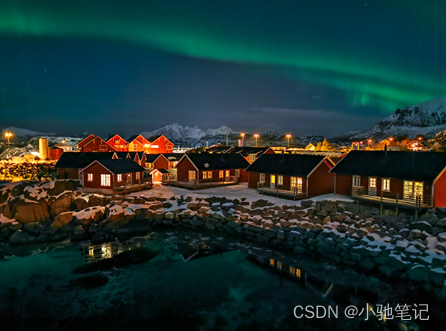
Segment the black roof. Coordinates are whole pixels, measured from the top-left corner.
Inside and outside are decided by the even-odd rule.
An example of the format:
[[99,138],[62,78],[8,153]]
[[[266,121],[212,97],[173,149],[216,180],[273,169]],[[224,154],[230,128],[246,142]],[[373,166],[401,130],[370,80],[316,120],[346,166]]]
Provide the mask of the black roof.
[[151,143],[154,142],[156,140],[160,137],[162,136],[160,135],[154,135],[149,138],[145,138]]
[[178,161],[183,157],[184,153],[163,153],[163,154],[168,160],[172,162],[174,161]]
[[186,154],[199,170],[213,170],[236,169],[245,169],[249,165],[248,161],[240,155],[234,154],[221,154],[199,153],[189,153]]
[[439,175],[446,165],[446,153],[426,152],[386,151],[370,151],[351,151],[330,171],[340,175],[350,175],[380,177],[386,177],[404,180],[409,180],[432,181]]
[[225,153],[233,154],[237,154],[238,153],[244,156],[244,157],[248,157],[250,154],[254,154],[256,155],[260,154],[261,155],[269,149],[269,147],[235,147]]
[[146,154],[146,162],[148,163],[152,163],[161,155],[163,154]]
[[61,156],[56,164],[55,168],[84,168],[95,160],[110,159],[113,157],[114,152],[64,152]]
[[304,177],[307,177],[311,172],[326,156],[320,155],[290,154],[264,154],[260,157],[247,168],[246,171],[260,173],[267,173],[281,175]]
[[145,169],[132,160],[130,159],[104,159],[102,160],[97,160],[97,161],[114,174],[132,173],[145,171]]

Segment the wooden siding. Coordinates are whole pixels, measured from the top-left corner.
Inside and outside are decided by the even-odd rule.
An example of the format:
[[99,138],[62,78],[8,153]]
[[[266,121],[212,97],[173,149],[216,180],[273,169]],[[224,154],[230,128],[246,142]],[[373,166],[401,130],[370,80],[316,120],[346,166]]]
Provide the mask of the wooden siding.
[[[88,188],[108,189],[112,189],[115,178],[114,178],[113,174],[100,164],[96,162],[86,168],[83,172],[83,187]],[[110,186],[101,186],[101,174],[109,174],[111,177]],[[88,176],[89,172],[93,174],[93,181],[91,182],[88,181]]]
[[320,164],[308,178],[308,197],[313,197],[319,195],[325,194],[334,193],[334,174],[329,172],[330,169],[324,161]]
[[177,169],[177,180],[180,181],[188,181],[189,171],[190,170],[197,171],[196,169],[190,160],[186,157],[183,157],[176,167]]

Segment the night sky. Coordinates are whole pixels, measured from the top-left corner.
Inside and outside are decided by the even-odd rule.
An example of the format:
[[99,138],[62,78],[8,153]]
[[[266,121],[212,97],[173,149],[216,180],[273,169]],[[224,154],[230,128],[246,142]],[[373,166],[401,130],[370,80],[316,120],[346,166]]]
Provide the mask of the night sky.
[[444,17],[446,1],[383,0],[379,1],[335,0],[288,1],[274,0],[214,0],[204,1],[174,0],[144,1],[86,0],[67,1],[55,0],[0,0],[0,128],[11,125],[38,131],[55,132],[66,135],[88,131],[102,135],[116,132],[125,135],[153,130],[176,121],[183,125],[197,125],[203,129],[225,125],[244,132],[275,130],[282,132],[289,131],[296,135],[315,134],[330,136],[350,130],[366,129],[395,110],[446,94],[446,26]]

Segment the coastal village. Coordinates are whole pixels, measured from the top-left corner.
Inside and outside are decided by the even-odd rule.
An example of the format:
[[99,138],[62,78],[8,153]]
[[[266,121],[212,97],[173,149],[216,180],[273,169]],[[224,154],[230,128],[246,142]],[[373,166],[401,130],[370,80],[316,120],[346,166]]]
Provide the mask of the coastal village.
[[[51,149],[45,137],[39,140],[39,159],[28,164],[51,164],[56,178],[46,180],[44,176],[3,184],[0,199],[0,241],[15,245],[55,242],[66,239],[101,244],[117,239],[124,240],[158,228],[184,227],[209,231],[221,231],[243,238],[244,242],[288,251],[299,255],[312,253],[366,272],[375,271],[391,279],[406,279],[431,285],[441,296],[446,297],[446,153],[425,152],[420,148],[400,151],[388,139],[372,147],[354,142],[348,150],[331,149],[328,141],[301,149],[282,146],[245,146],[242,139],[237,146],[216,145],[174,153],[174,144],[163,135],[147,138],[137,134],[127,140],[116,134],[106,140],[92,134],[84,138],[73,148],[62,143]],[[11,164],[23,166],[24,162],[16,159]],[[271,267],[281,268],[272,258]],[[423,143],[420,138],[410,144]]]

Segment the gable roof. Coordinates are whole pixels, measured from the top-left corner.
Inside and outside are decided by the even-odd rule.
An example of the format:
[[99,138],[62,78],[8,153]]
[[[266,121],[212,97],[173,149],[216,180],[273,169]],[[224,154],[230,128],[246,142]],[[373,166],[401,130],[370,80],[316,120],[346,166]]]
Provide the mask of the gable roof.
[[163,154],[146,154],[146,162],[148,163],[152,163],[156,161],[160,156],[165,157]]
[[167,158],[169,162],[179,161],[184,155],[184,153],[163,153],[162,155]]
[[56,164],[55,168],[77,168],[77,169],[85,167],[91,163],[96,160],[107,159],[111,159],[116,152],[64,152],[61,156]]
[[235,147],[231,149],[225,152],[225,153],[232,154],[236,154],[238,153],[244,156],[244,157],[248,157],[250,154],[254,154],[257,156],[259,156],[266,152],[270,147]]
[[199,170],[214,170],[237,169],[244,169],[250,164],[247,160],[240,155],[236,154],[221,154],[199,153],[189,153],[185,154],[196,167]]
[[88,142],[94,138],[95,138],[95,135],[94,134],[90,134],[84,138],[78,143],[77,142],[77,146],[78,148],[84,145]]
[[119,134],[112,134],[114,135],[109,135],[109,136],[106,141],[107,142],[109,141],[116,136],[118,136],[118,137],[126,142],[127,142],[126,139],[122,138]]
[[248,172],[267,173],[282,175],[302,177],[307,177],[326,157],[322,155],[298,154],[263,154],[245,170]]
[[352,175],[378,177],[386,177],[404,180],[409,180],[432,181],[439,175],[446,166],[446,153],[424,152],[387,151],[387,156],[385,151],[351,151],[330,171],[340,175]]
[[88,168],[88,167],[94,163],[98,163],[114,174],[119,174],[139,172],[145,171],[146,170],[131,159],[103,159],[101,160],[96,160],[91,163],[83,169],[82,168],[81,172]]

